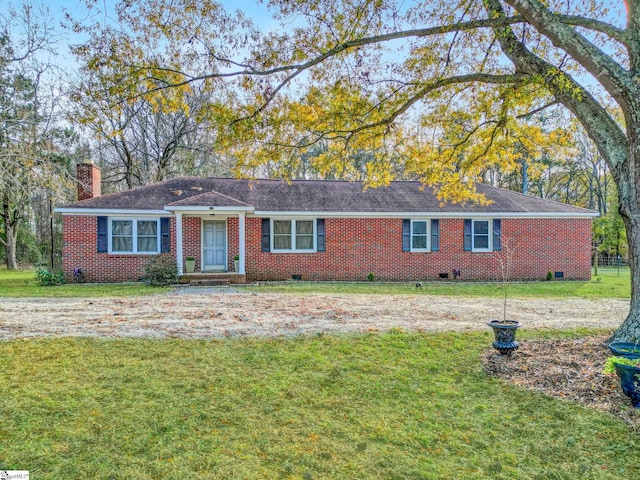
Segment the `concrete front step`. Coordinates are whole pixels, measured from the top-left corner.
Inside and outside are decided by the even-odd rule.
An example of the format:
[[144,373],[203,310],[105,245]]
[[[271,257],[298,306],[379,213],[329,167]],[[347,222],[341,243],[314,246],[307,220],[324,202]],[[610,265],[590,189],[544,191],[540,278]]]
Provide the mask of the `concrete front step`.
[[229,272],[212,273],[206,272],[208,273],[188,273],[181,276],[179,281],[183,284],[187,284],[199,286],[226,285],[233,284],[242,284],[246,283],[246,275]]
[[196,280],[192,279],[189,283],[190,286],[226,286],[230,285],[230,281],[227,279],[198,279]]

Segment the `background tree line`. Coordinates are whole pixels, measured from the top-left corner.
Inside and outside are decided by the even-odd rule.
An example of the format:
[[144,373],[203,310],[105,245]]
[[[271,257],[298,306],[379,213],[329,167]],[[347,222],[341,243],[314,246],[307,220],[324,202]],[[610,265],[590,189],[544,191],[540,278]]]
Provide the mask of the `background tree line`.
[[[52,208],[75,200],[75,163],[91,158],[102,168],[105,193],[128,189],[182,175],[215,176],[243,175],[265,177],[361,180],[375,184],[392,178],[424,180],[415,159],[401,146],[404,141],[428,135],[407,126],[396,136],[394,143],[363,144],[347,150],[337,149],[331,138],[321,135],[282,156],[278,154],[252,162],[253,149],[237,150],[229,148],[219,130],[225,122],[224,105],[236,102],[237,91],[214,90],[199,83],[179,90],[159,89],[155,96],[144,95],[150,85],[140,82],[135,93],[116,88],[126,72],[123,65],[96,66],[96,50],[88,43],[73,47],[78,67],[60,69],[56,50],[56,32],[51,25],[46,8],[24,3],[2,14],[0,29],[0,190],[0,254],[9,269],[21,264],[48,263],[57,268],[61,250],[60,219],[52,213]],[[500,145],[502,155],[508,156],[511,162],[492,162],[478,172],[475,179],[523,193],[597,210],[601,216],[594,221],[594,248],[604,257],[627,256],[626,233],[618,211],[616,187],[605,161],[582,128],[554,109],[527,118],[523,127],[512,128],[508,140]],[[438,133],[452,145],[466,138],[474,128],[474,119],[458,111],[452,122]],[[70,27],[96,35],[103,41],[118,41],[120,31],[70,23]],[[359,102],[343,92],[334,101]],[[262,149],[274,139],[255,137]],[[313,115],[317,112],[299,109],[297,116]]]

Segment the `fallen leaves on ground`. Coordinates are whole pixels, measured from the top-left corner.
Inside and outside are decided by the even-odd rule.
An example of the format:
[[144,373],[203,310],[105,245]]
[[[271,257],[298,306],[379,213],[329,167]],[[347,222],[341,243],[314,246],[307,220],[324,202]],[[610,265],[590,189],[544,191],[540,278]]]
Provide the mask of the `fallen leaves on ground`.
[[633,408],[628,397],[622,393],[618,376],[602,375],[605,360],[610,354],[607,348],[607,336],[591,336],[577,339],[559,340],[520,341],[520,349],[513,353],[511,357],[501,355],[494,350],[488,350],[484,357],[484,366],[486,371],[495,376],[522,387],[545,393],[550,396],[580,403],[590,407],[613,414],[628,423],[636,433],[640,433],[640,409]]

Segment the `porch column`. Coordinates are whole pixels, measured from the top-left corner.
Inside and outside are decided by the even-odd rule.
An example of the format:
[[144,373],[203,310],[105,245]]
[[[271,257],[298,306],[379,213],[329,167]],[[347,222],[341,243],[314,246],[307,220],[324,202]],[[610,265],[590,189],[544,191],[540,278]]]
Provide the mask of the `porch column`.
[[245,214],[240,212],[239,217],[239,229],[238,233],[239,237],[239,274],[245,274]]
[[177,265],[178,275],[183,275],[183,237],[182,213],[175,213],[176,247],[176,259]]

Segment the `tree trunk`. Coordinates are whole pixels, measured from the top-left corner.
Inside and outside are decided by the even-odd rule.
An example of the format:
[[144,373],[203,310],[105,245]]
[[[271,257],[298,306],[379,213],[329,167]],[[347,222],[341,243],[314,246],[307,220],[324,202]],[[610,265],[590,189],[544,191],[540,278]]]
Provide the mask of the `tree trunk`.
[[629,261],[631,280],[631,292],[630,311],[628,316],[614,334],[613,339],[634,342],[640,342],[640,179],[636,179],[632,172],[640,171],[640,135],[633,131],[640,127],[640,123],[635,125],[637,126],[629,128],[629,157],[626,167],[621,168],[614,174],[618,188],[620,205],[619,209],[626,228],[629,253]]
[[18,230],[17,225],[13,224],[10,219],[4,217],[4,224],[6,237],[5,244],[5,248],[7,264],[7,268],[10,270],[17,270],[16,251],[17,232]]
[[6,258],[6,265],[9,270],[13,270],[17,269],[16,252],[16,244],[18,228],[19,214],[11,206],[8,195],[5,193],[2,199],[2,203],[0,213],[4,227],[5,238],[3,242],[2,242],[5,248]]

